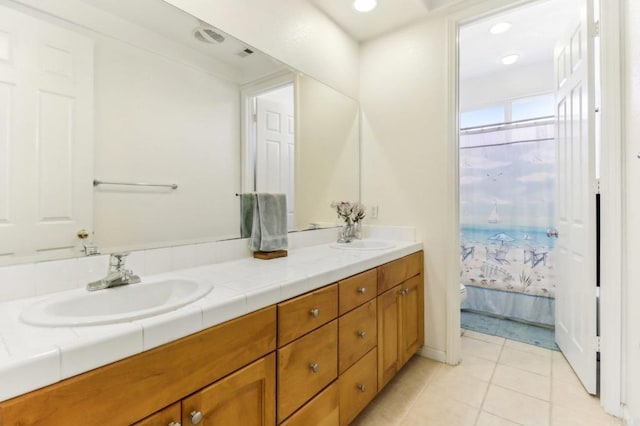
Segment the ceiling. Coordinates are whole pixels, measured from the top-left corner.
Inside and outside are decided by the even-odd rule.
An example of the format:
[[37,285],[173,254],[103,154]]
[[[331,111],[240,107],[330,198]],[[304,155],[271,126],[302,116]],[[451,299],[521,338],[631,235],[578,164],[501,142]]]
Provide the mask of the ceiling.
[[[460,30],[460,76],[462,80],[503,70],[507,67],[500,62],[501,58],[510,54],[519,54],[519,61],[507,68],[515,70],[524,66],[544,63],[553,66],[553,50],[555,45],[565,34],[570,24],[576,20],[579,3],[575,0],[545,0],[521,7],[480,20],[464,26]],[[513,25],[507,32],[495,35],[490,33],[489,29],[495,24],[501,22],[507,22]]]
[[[137,0],[133,2],[129,0],[81,0],[81,1],[126,20],[209,57],[214,58],[233,68],[235,73],[234,77],[238,82],[243,83],[286,69],[281,63],[262,53],[233,37],[209,25],[163,1],[151,0]],[[207,43],[197,40],[193,33],[196,28],[207,28],[212,29],[224,38],[223,42],[217,42]],[[247,55],[241,54],[248,47],[253,53]]]
[[421,19],[425,17],[430,11],[455,3],[461,0],[377,0],[377,8],[367,13],[357,12],[353,7],[353,0],[308,0],[328,16],[353,38],[360,42],[368,40]]
[[[578,9],[578,2],[574,0],[542,0],[476,21],[462,27],[460,33],[461,55],[461,80],[502,70],[506,67],[499,61],[504,55],[515,53],[520,56],[519,61],[510,67],[513,71],[525,65],[544,63],[552,64],[554,44],[562,35]],[[377,8],[367,13],[359,13],[352,7],[353,0],[308,0],[335,22],[355,40],[363,42],[422,19],[434,10],[443,8],[459,2],[461,0],[377,0]],[[499,35],[490,34],[489,29],[493,24],[505,21],[512,24],[511,30]]]

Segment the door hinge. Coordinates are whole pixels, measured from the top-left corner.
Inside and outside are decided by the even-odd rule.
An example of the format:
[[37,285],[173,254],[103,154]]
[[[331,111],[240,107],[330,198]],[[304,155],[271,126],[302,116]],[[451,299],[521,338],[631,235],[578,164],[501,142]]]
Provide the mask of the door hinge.
[[600,179],[596,179],[594,184],[594,188],[595,194],[599,194],[602,192],[600,192],[601,190]]
[[599,353],[601,350],[601,340],[600,336],[596,336],[595,341],[595,351]]
[[598,20],[593,23],[593,37],[599,37],[600,35],[600,21]]
[[256,123],[257,123],[257,114],[253,114],[252,117],[253,122]]

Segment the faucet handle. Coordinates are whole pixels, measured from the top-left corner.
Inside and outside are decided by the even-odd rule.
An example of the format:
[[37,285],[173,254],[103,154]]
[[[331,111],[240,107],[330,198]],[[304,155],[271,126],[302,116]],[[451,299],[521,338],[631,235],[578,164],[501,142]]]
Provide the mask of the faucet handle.
[[119,268],[124,266],[126,259],[126,257],[131,253],[127,252],[120,252],[116,253],[112,253],[110,257],[110,264]]

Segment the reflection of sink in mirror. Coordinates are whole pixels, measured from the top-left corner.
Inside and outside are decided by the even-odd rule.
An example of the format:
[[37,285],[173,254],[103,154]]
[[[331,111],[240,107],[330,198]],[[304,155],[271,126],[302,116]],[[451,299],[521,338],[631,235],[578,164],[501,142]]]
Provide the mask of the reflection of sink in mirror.
[[373,240],[368,240],[354,240],[348,243],[335,243],[330,246],[334,248],[349,250],[380,250],[389,249],[395,247],[395,244],[389,241]]
[[146,282],[111,288],[93,292],[80,289],[62,293],[34,304],[24,310],[21,315],[21,320],[26,323],[34,325],[55,327],[60,326],[76,326],[118,323],[156,315],[170,311],[200,299],[211,291],[213,287],[211,284],[180,278],[170,278],[162,280]]

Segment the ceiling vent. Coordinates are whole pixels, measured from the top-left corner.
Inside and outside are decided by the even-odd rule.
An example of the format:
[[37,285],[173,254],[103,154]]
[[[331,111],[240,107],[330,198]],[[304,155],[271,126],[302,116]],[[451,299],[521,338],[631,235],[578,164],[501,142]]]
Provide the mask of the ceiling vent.
[[245,49],[239,52],[238,51],[238,56],[240,56],[242,58],[246,57],[254,53],[252,49],[248,48],[245,48]]
[[194,37],[198,40],[202,42],[211,44],[224,42],[225,38],[220,34],[211,28],[205,27],[196,27],[193,31]]

